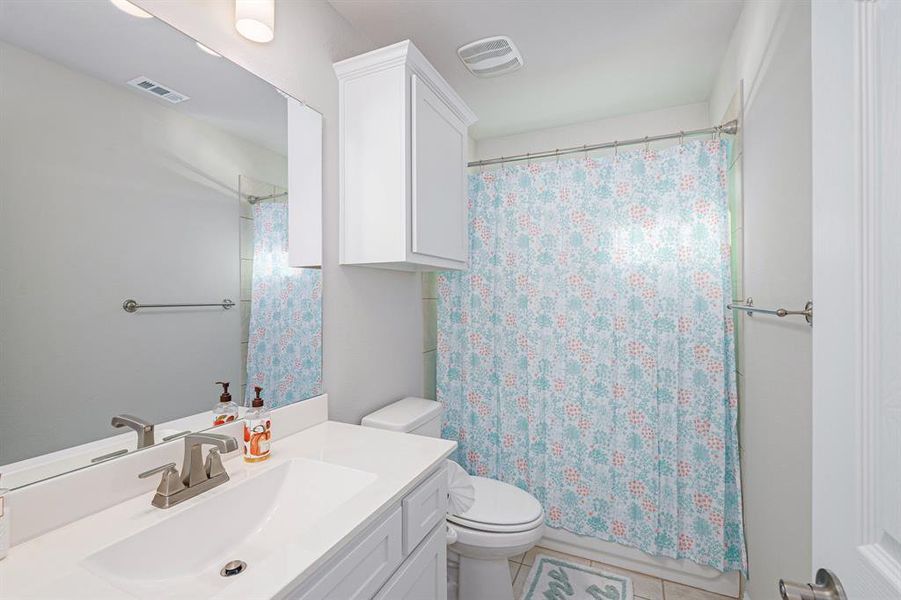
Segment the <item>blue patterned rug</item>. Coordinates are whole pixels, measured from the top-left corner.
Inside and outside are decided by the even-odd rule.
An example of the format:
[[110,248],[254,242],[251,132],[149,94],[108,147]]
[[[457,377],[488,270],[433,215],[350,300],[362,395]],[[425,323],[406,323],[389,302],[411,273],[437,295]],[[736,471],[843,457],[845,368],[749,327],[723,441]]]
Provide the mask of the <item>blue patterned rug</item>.
[[561,559],[539,554],[535,559],[524,588],[522,600],[633,600],[633,592],[631,579],[624,576],[605,572]]

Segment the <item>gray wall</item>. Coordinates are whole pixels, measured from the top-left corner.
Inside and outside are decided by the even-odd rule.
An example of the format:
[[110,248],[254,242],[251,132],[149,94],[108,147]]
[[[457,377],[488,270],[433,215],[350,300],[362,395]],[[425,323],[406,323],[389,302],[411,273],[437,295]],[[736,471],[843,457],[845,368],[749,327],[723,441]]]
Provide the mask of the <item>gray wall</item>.
[[286,158],[200,122],[122,86],[113,86],[0,42],[0,65],[4,86],[0,99],[0,187],[0,303],[3,309],[0,330],[0,465],[115,434],[108,422],[113,414],[132,413],[158,423],[211,408],[219,394],[213,382],[222,379],[239,382],[242,369],[239,340],[240,310],[126,314],[120,304],[131,296],[143,302],[239,298],[237,182],[241,173],[285,185]]
[[324,116],[323,305],[323,385],[330,398],[331,419],[357,423],[363,415],[398,398],[422,393],[422,307],[420,274],[338,266],[337,83],[331,63],[376,48],[323,1],[276,2],[275,41],[258,45],[239,36],[233,27],[234,3],[230,0],[198,0],[191,2],[174,2],[163,0],[135,0],[136,4],[314,108]]

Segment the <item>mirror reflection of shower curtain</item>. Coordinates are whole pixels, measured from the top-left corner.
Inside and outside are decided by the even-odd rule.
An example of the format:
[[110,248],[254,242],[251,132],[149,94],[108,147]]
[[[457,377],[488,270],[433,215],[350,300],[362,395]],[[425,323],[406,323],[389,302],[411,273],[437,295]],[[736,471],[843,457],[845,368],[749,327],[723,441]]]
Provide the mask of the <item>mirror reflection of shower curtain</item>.
[[659,150],[639,150],[603,157],[504,167],[470,175],[469,272],[441,274],[438,280],[437,398],[445,405],[444,437],[458,441],[457,461],[472,473],[499,479],[532,492],[543,504],[549,526],[638,548],[651,554],[686,559],[724,571],[746,569],[737,440],[737,399],[732,314],[725,305],[732,298],[726,168],[729,142],[698,140]]
[[275,201],[260,201],[252,205],[254,220],[254,243],[252,277],[251,310],[247,353],[245,405],[249,406],[254,394],[254,386],[263,387],[262,396],[270,408],[282,406],[321,394],[321,271],[317,269],[303,269],[288,267],[288,206],[285,198]]

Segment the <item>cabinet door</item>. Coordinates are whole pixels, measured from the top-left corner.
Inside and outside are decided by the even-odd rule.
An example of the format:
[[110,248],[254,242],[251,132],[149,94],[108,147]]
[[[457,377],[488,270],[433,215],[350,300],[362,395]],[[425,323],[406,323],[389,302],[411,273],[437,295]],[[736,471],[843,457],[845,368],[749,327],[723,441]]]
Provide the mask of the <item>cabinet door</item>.
[[446,547],[445,522],[437,526],[380,591],[376,598],[378,600],[447,600]]
[[463,262],[467,261],[467,194],[465,180],[466,127],[457,119],[446,105],[429,87],[413,73],[411,83],[412,107],[412,253]]
[[443,467],[404,498],[402,502],[404,521],[404,541],[403,546],[405,555],[411,553],[422,540],[429,534],[436,524],[445,522],[447,507],[447,474]]

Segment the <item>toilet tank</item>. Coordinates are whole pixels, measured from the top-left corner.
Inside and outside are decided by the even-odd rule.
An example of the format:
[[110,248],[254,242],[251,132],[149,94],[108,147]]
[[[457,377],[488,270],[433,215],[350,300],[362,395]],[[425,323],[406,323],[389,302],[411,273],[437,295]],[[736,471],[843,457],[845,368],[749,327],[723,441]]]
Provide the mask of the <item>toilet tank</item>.
[[439,402],[422,398],[408,397],[389,405],[364,417],[360,424],[364,426],[439,438],[441,434],[441,426],[443,407]]

